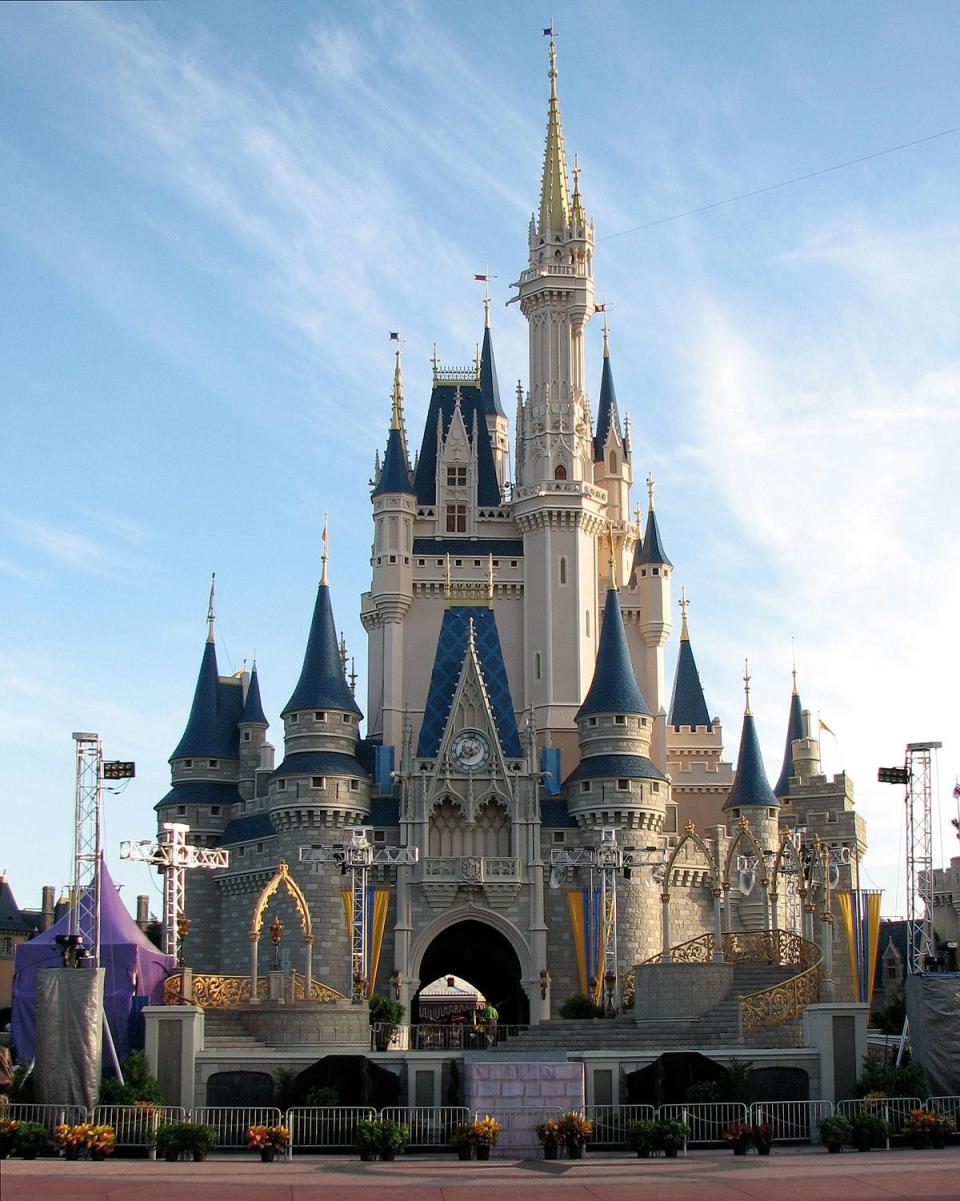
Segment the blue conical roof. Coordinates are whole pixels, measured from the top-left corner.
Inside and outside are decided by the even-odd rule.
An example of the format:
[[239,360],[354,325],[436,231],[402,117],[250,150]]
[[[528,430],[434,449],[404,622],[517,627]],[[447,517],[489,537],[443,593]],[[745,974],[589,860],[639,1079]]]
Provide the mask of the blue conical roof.
[[671,562],[666,556],[662,548],[661,539],[654,509],[651,507],[648,512],[646,527],[641,546],[634,560],[635,564],[644,565],[659,565],[672,566]]
[[730,793],[723,807],[724,811],[735,808],[766,807],[779,807],[779,802],[770,787],[763,763],[753,715],[748,712],[744,717],[736,772]]
[[785,797],[789,791],[789,779],[796,774],[794,769],[792,745],[793,741],[803,737],[803,726],[801,702],[798,694],[795,690],[791,697],[786,738],[784,757],[780,775],[774,788],[775,795],[779,798]]
[[696,664],[689,640],[681,638],[670,711],[669,722],[670,726],[710,726],[711,724]]
[[493,351],[491,330],[488,325],[484,331],[483,341],[481,350],[480,367],[481,408],[485,415],[505,416],[500,400],[495,360]]
[[261,724],[265,726],[269,725],[263,710],[256,666],[254,665],[251,672],[246,698],[240,720],[240,724]]
[[388,493],[413,493],[413,482],[400,428],[390,428],[387,444],[380,476],[372,493],[374,497]]
[[596,432],[594,439],[594,460],[599,463],[604,457],[604,447],[611,429],[614,429],[621,443],[623,438],[617,406],[616,396],[609,355],[604,354]]
[[617,590],[612,588],[607,591],[606,603],[600,635],[594,675],[590,688],[577,714],[577,719],[598,714],[635,714],[652,715],[642,695],[636,680],[628,648]]
[[297,710],[322,709],[344,710],[362,716],[344,676],[330,598],[329,586],[322,582],[319,587],[299,681],[281,716]]
[[190,714],[182,737],[169,760],[191,757],[235,759],[238,755],[239,734],[236,725],[240,709],[235,703],[241,689],[220,683],[214,642],[206,641]]

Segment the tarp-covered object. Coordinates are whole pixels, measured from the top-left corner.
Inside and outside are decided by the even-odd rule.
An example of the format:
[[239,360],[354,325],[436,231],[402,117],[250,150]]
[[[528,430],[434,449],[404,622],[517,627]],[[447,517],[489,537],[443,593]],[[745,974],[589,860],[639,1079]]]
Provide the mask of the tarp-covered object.
[[908,1018],[912,1061],[920,1065],[926,1076],[931,1096],[954,1096],[960,1093],[960,973],[926,973],[906,976],[906,1009]]
[[[142,932],[124,906],[106,867],[101,864],[101,965],[105,970],[104,1008],[119,1058],[143,1045],[143,1025],[140,1011],[144,1004],[162,1004],[162,982],[175,969],[172,957],[162,954]],[[69,933],[70,915],[69,911],[57,923],[32,940],[17,946],[14,969],[12,1034],[18,1057],[31,1060],[35,1053],[37,974],[40,969],[62,967],[62,956],[55,942],[57,935]],[[85,944],[90,947],[92,939],[90,930],[80,929]]]
[[37,971],[36,1055],[37,1059],[34,1080],[36,1100],[42,1104],[78,1105],[90,1108],[96,1105],[101,1073],[104,970],[50,968]]

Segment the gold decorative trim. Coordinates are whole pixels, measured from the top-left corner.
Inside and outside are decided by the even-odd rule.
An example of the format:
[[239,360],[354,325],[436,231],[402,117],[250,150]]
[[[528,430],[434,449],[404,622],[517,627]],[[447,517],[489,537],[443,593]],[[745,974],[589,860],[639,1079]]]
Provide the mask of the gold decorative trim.
[[254,908],[250,931],[250,941],[259,941],[262,931],[264,910],[271,896],[283,885],[292,899],[301,922],[305,942],[312,941],[312,926],[307,901],[302,891],[290,874],[287,862],[282,859],[274,876],[264,887],[259,896]]

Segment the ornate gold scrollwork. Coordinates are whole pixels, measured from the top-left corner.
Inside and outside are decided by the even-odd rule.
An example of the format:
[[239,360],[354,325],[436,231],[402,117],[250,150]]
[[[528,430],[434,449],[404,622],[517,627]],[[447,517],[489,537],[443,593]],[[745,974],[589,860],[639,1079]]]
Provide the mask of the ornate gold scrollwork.
[[263,888],[254,907],[250,931],[250,939],[258,942],[262,929],[264,912],[269,899],[283,885],[292,899],[300,920],[305,941],[312,940],[312,926],[307,901],[302,891],[290,874],[287,862],[282,859],[274,876]]

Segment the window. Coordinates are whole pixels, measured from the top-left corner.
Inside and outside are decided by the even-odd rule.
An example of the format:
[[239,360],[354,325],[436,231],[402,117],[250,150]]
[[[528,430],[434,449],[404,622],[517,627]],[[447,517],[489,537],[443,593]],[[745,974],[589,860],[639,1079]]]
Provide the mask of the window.
[[614,720],[615,724],[622,725],[626,725],[626,720],[625,715],[615,715]]
[[243,730],[243,741],[248,742],[251,738],[251,732],[248,730]]
[[349,786],[351,791],[359,791],[359,779],[350,779]]
[[285,779],[280,779],[278,782],[278,790],[286,790],[286,783],[287,783]]
[[466,532],[466,505],[447,505],[445,511],[446,515],[445,526],[446,532],[451,533],[462,533]]
[[315,711],[314,716],[314,720],[320,722],[327,722],[327,715],[325,711]]
[[591,786],[589,781],[585,781],[581,783],[581,792],[586,793],[590,791]]
[[567,561],[565,557],[561,557],[559,561],[559,581],[560,585],[567,585]]
[[650,785],[651,792],[660,792],[660,783],[657,781],[652,781]]
[[534,663],[535,679],[539,681],[542,677],[542,657],[540,652],[538,650],[535,654]]
[[899,977],[898,967],[895,959],[891,956],[887,961],[885,971],[886,979],[892,981],[896,981]]
[[12,953],[13,947],[12,938],[9,936],[3,936],[0,940],[0,956],[9,957]]
[[299,714],[293,713],[288,716],[288,720],[290,724],[297,724],[299,719]]
[[188,769],[192,769],[193,765],[193,759],[186,759],[183,764],[184,768]]
[[385,843],[386,839],[384,830],[375,830],[373,836],[373,841],[376,843]]
[[562,481],[567,479],[567,472],[566,468],[563,464],[559,464],[555,469],[554,475],[554,479],[558,481]]
[[663,829],[665,833],[676,833],[678,828],[678,808],[674,805],[668,805],[665,810],[664,825]]
[[342,724],[351,724],[352,719],[351,715],[347,713],[344,713],[341,715],[342,719]]
[[609,457],[609,470],[610,474],[616,474],[618,470],[618,462],[616,453],[611,450]]
[[244,857],[246,853],[246,849],[244,846],[240,846],[237,850],[238,857]]
[[652,575],[657,576],[659,575],[659,568],[654,567],[653,569],[652,567]]
[[178,805],[177,808],[177,816],[186,816],[187,812],[187,809],[185,805]]
[[221,812],[221,806],[217,805],[211,805],[209,811],[211,816],[219,816]]
[[264,842],[257,842],[256,847],[257,853],[262,853],[264,849]]
[[219,761],[216,759],[209,759],[209,767],[213,768],[217,768],[219,765]]
[[618,790],[629,790],[630,783],[629,779],[623,778],[619,778],[617,781],[617,786]]
[[588,638],[591,634],[591,617],[589,609],[585,611],[585,633]]
[[323,789],[325,786],[325,781],[324,777],[314,776],[311,781],[311,787],[315,789]]
[[597,717],[590,717],[588,720],[588,724],[591,726],[597,726]]
[[565,833],[562,831],[553,831],[553,842],[556,844],[565,844]]
[[465,488],[467,484],[467,470],[466,466],[447,466],[447,486],[452,488],[454,487]]

